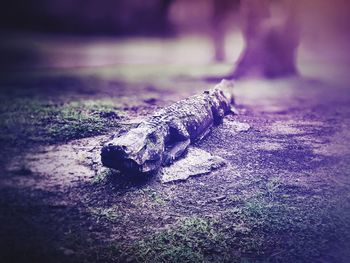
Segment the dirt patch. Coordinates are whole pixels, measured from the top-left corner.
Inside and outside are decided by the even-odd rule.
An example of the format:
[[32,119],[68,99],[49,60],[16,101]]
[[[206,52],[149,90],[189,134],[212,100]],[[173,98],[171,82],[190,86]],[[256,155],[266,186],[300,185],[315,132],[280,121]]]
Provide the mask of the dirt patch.
[[[54,189],[59,190],[74,186],[91,181],[101,172],[98,167],[101,167],[99,156],[103,143],[108,140],[109,136],[100,136],[92,138],[87,138],[73,141],[67,144],[44,147],[37,149],[37,153],[32,153],[21,156],[15,156],[4,170],[10,175],[1,179],[1,186],[7,186],[45,190]],[[28,171],[27,175],[18,174],[22,170]]]

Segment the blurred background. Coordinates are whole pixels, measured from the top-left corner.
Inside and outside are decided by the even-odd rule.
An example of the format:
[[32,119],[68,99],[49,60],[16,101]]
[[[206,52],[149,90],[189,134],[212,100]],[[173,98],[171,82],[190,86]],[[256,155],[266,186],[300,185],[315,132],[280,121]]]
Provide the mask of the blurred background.
[[[0,11],[1,41],[0,45],[1,71],[3,73],[43,69],[56,69],[96,67],[124,64],[179,64],[194,65],[219,64],[223,67],[212,73],[229,74],[242,53],[246,42],[242,32],[247,15],[242,14],[242,6],[245,2],[249,4],[249,0],[150,0],[146,1],[134,0],[74,0],[29,0],[25,1],[14,0],[3,3]],[[297,60],[300,65],[311,57],[325,58],[328,62],[333,59],[344,59],[348,57],[348,47],[350,32],[350,4],[345,0],[298,0],[294,2],[296,7],[294,17],[299,29]],[[277,4],[284,1],[272,0],[270,4]],[[298,69],[302,71],[302,64]]]

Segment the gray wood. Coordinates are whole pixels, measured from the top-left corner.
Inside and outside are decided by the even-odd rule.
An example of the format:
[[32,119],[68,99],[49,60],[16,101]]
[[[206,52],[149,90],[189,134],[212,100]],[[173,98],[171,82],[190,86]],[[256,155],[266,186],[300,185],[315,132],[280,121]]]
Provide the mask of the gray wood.
[[104,166],[117,169],[123,171],[132,171],[142,173],[147,173],[156,171],[163,165],[168,165],[181,156],[191,143],[201,139],[209,132],[212,126],[221,123],[224,116],[230,113],[233,102],[233,94],[232,96],[233,83],[227,80],[223,80],[212,89],[177,102],[158,111],[137,126],[126,133],[114,138],[103,146],[101,153],[101,159]]

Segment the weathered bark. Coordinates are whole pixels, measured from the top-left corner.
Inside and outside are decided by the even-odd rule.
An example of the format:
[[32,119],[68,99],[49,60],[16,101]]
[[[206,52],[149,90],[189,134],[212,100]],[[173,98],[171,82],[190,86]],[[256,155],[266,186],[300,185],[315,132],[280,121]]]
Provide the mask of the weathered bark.
[[233,78],[238,78],[251,75],[257,75],[271,78],[297,74],[296,63],[296,53],[299,41],[299,32],[296,20],[296,7],[295,2],[287,0],[276,1],[272,6],[270,0],[242,0],[241,5],[241,11],[244,22],[242,30],[246,45],[233,74]]
[[163,165],[168,165],[181,156],[190,144],[204,137],[209,131],[212,126],[220,123],[225,115],[231,112],[231,105],[233,102],[232,90],[233,86],[232,82],[224,80],[212,89],[201,94],[193,96],[178,102],[157,112],[133,129],[126,133],[110,141],[102,148],[101,159],[104,166],[117,169],[123,171],[130,171],[142,173],[146,173],[156,171]]

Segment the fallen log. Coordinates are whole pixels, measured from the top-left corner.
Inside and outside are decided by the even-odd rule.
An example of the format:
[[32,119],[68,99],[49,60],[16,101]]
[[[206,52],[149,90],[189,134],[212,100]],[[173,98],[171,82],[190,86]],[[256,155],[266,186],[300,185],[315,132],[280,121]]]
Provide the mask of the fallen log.
[[217,85],[211,89],[202,93],[177,102],[158,111],[141,123],[136,127],[106,143],[103,147],[101,153],[101,161],[104,166],[122,171],[145,173],[156,171],[163,165],[168,165],[181,156],[190,144],[203,138],[210,130],[212,126],[221,123],[224,116],[232,112],[231,106],[234,102],[232,92],[234,82],[223,80]]

